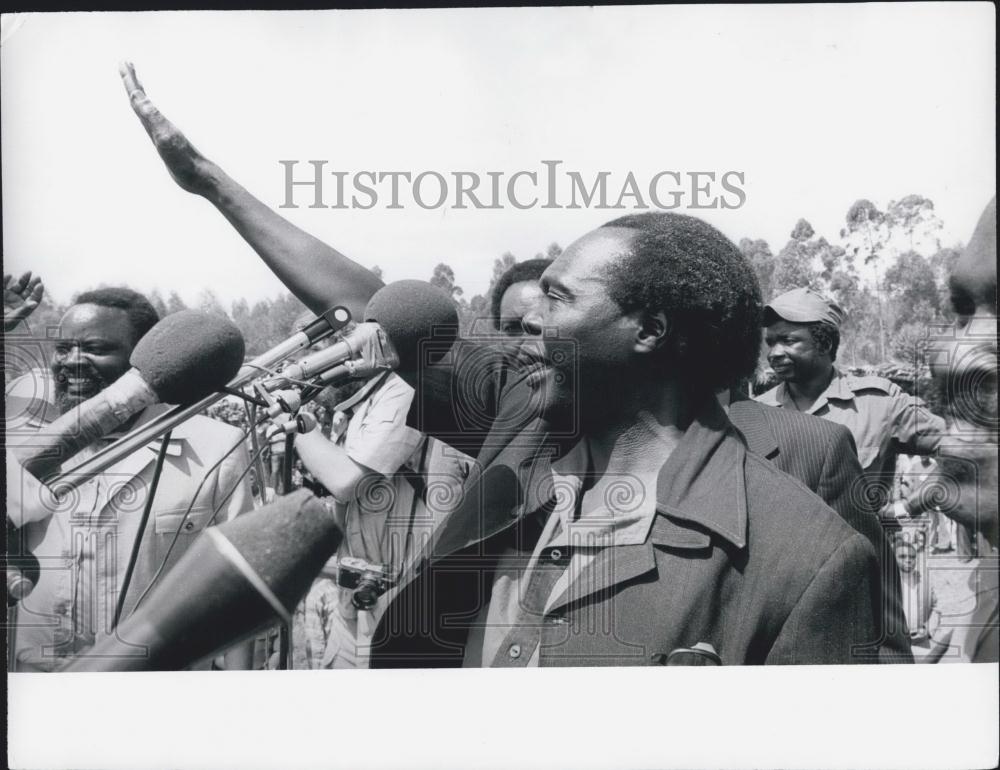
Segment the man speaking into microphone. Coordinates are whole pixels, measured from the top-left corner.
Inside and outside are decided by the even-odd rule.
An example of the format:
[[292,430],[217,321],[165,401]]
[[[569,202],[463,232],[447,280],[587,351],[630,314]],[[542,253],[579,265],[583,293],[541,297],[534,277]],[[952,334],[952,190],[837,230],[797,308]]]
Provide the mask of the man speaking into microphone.
[[[460,506],[444,521],[416,575],[390,602],[373,639],[373,667],[655,665],[686,661],[738,664],[809,664],[867,662],[854,648],[874,638],[870,577],[877,563],[873,547],[808,490],[749,452],[712,394],[753,372],[759,347],[760,289],[750,267],[734,244],[704,221],[675,214],[661,213],[615,220],[579,238],[546,271],[541,282],[545,303],[530,323],[534,333],[557,329],[557,336],[543,335],[538,368],[515,380],[498,401],[500,424],[516,387],[530,386],[549,426],[569,429],[576,441],[556,464],[541,450],[541,439],[512,431],[503,448],[484,443]],[[177,183],[215,205],[299,299],[318,312],[333,297],[364,296],[372,285],[358,264],[284,221],[193,148],[151,103],[128,64],[120,71],[133,108]],[[455,365],[455,379],[479,376]]]
[[[48,497],[51,515],[24,525],[20,532],[22,545],[36,556],[40,565],[39,582],[18,607],[13,671],[56,671],[83,655],[96,641],[113,632],[116,612],[162,444],[155,440],[60,498]],[[125,288],[104,288],[81,294],[63,317],[48,372],[37,369],[11,382],[6,393],[8,447],[29,446],[45,434],[46,426],[102,392],[130,369],[130,356],[137,343],[160,319],[144,296]],[[167,572],[209,522],[216,508],[215,524],[229,519],[253,507],[248,478],[239,479],[250,462],[238,429],[198,415],[173,429],[165,447],[161,473],[122,606],[121,619],[127,617],[158,571]],[[226,653],[226,668],[249,668],[251,647],[242,645]],[[147,407],[120,428],[120,432],[149,421],[167,408],[157,403]],[[75,462],[99,450],[113,434],[76,454]],[[19,479],[8,478],[8,485],[21,483]]]

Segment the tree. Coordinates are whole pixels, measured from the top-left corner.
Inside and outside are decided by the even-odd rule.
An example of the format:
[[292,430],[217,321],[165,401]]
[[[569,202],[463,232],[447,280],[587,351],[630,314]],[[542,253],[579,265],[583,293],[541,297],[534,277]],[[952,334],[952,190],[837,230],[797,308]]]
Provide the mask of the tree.
[[954,321],[954,315],[951,307],[949,278],[957,261],[964,249],[960,244],[954,247],[945,247],[940,249],[928,259],[934,273],[939,299],[938,304],[942,321],[949,322]]
[[506,272],[517,263],[517,258],[509,251],[503,254],[500,258],[494,260],[493,269],[490,284],[490,293],[495,285],[503,275]]
[[166,303],[166,308],[168,314],[188,309],[187,306],[177,292],[173,289],[168,296]]
[[429,282],[433,285],[441,289],[454,300],[463,294],[463,289],[455,284],[455,275],[453,269],[445,263],[439,263],[434,269],[432,276]]
[[198,309],[206,313],[223,317],[228,318],[228,314],[218,297],[213,290],[209,288],[205,288],[199,293],[197,303]]
[[[849,252],[854,256],[862,256],[874,289],[879,326],[879,347],[882,360],[886,357],[888,330],[906,322],[893,317],[894,311],[902,306],[890,297],[891,289],[886,284],[888,271],[898,266],[898,259],[905,253],[921,255],[922,251],[940,252],[940,232],[942,224],[935,212],[933,202],[924,196],[912,194],[897,200],[891,200],[883,212],[869,199],[860,199],[851,206],[846,215],[846,227],[840,232]],[[924,308],[936,306],[932,300]],[[939,297],[936,305],[939,309],[941,304]]]
[[775,296],[772,287],[772,279],[775,268],[775,258],[767,241],[760,239],[752,240],[748,238],[742,238],[738,245],[741,252],[748,261],[756,274],[764,301],[768,301]]
[[897,201],[890,201],[885,214],[886,224],[893,233],[905,239],[905,248],[910,251],[915,251],[921,245],[930,245],[935,251],[940,249],[939,235],[942,224],[935,212],[933,201],[918,194],[911,194]]
[[169,314],[166,303],[158,289],[154,289],[147,297],[161,319],[162,318]]
[[554,260],[560,256],[563,250],[555,241],[549,245],[544,253],[540,252],[535,255],[535,259],[547,259]]
[[846,227],[840,231],[852,256],[862,256],[864,265],[869,267],[873,270],[879,334],[879,358],[884,361],[886,349],[886,328],[879,260],[890,236],[886,215],[868,199],[858,199],[849,209],[846,215]]
[[940,317],[941,301],[935,274],[931,261],[915,251],[908,251],[899,255],[894,263],[885,273],[883,284],[894,305],[894,313],[893,332],[897,331],[905,324],[921,323],[927,325]]
[[808,221],[800,219],[793,230],[789,241],[777,256],[771,279],[772,297],[795,288],[804,287],[817,289],[820,275],[813,265],[813,250],[809,245],[809,241],[815,233]]

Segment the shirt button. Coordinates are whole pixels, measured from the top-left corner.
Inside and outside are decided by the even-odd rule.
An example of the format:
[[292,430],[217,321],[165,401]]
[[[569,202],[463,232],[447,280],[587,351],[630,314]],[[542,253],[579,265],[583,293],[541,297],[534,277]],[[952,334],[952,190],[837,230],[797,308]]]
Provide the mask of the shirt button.
[[514,644],[509,647],[508,654],[510,658],[515,659],[519,658],[521,653],[521,648],[519,644]]
[[550,557],[554,562],[562,558],[562,552],[558,549],[553,549],[550,553]]
[[194,522],[190,521],[189,521],[185,523],[184,528],[185,530],[190,531],[194,529]]

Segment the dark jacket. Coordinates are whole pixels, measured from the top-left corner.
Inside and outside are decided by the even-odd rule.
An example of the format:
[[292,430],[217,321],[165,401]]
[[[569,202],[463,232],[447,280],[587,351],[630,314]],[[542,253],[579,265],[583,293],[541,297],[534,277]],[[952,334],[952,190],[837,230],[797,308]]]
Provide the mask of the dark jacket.
[[[657,515],[645,543],[604,549],[580,580],[584,594],[556,600],[540,626],[540,665],[653,665],[662,663],[670,652],[702,642],[712,645],[724,664],[872,662],[873,656],[862,649],[874,636],[871,579],[878,572],[874,548],[803,485],[752,453],[713,399],[709,399],[661,470],[657,486]],[[519,522],[546,505],[551,476],[549,456],[520,442],[490,444],[489,462],[472,471],[463,502],[444,524],[414,576],[390,601],[373,639],[372,667],[449,667],[462,665],[470,627],[491,597],[496,559],[507,548]]]
[[746,440],[750,451],[769,460],[781,470],[799,480],[816,493],[849,524],[872,543],[879,558],[879,573],[873,576],[873,607],[882,609],[876,616],[876,636],[872,641],[880,645],[880,661],[885,662],[912,662],[908,631],[902,604],[900,580],[891,541],[886,536],[878,517],[870,508],[864,495],[863,474],[852,435],[844,426],[802,413],[775,408],[750,399],[731,402],[728,417]]

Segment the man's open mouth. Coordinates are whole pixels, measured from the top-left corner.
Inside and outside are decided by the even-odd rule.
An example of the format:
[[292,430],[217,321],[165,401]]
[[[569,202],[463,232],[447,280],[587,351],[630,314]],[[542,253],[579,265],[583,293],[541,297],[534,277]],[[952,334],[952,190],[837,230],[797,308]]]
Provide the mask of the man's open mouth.
[[97,393],[101,388],[101,381],[97,378],[86,376],[67,375],[62,373],[57,376],[57,381],[63,390],[72,395],[79,395],[87,393]]

